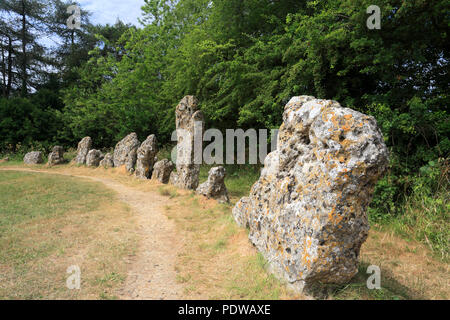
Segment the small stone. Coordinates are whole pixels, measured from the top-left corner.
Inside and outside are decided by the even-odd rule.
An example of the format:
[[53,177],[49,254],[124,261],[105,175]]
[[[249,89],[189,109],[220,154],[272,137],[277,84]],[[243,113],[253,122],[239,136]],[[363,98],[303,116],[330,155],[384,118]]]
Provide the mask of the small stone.
[[92,146],[92,139],[89,137],[84,137],[79,143],[78,145],[76,158],[74,159],[75,163],[79,165],[86,164],[86,158],[88,153]]
[[172,172],[174,168],[174,164],[170,161],[167,158],[156,163],[155,164],[153,170],[152,179],[156,180],[164,184],[170,183],[169,182]]
[[222,203],[228,203],[229,199],[227,189],[225,185],[224,180],[226,173],[225,168],[221,166],[210,169],[207,181],[199,186],[196,191],[197,194],[200,194],[208,198],[215,199]]
[[102,160],[101,160],[99,165],[105,168],[110,168],[114,167],[113,155],[111,153],[107,153]]
[[155,158],[158,151],[157,146],[157,140],[155,135],[150,135],[140,146],[137,151],[137,155],[136,170],[135,172],[137,177],[141,179],[149,179],[151,176],[155,162]]
[[28,152],[24,157],[24,163],[27,164],[39,164],[43,163],[43,156],[42,152],[38,151]]
[[86,160],[86,165],[90,167],[98,167],[100,163],[100,162],[103,158],[104,157],[101,151],[93,149],[89,151]]
[[119,142],[117,144],[114,151],[113,159],[114,163],[114,167],[120,167],[125,165],[128,172],[133,173],[136,164],[137,158],[137,151],[140,145],[138,138],[136,133],[131,133]]
[[169,183],[175,186],[178,184],[178,176],[177,172],[173,171],[174,172],[171,172],[169,180]]
[[49,154],[48,159],[48,165],[54,165],[61,164],[65,162],[64,157],[64,151],[63,147],[59,146],[54,146],[51,153]]

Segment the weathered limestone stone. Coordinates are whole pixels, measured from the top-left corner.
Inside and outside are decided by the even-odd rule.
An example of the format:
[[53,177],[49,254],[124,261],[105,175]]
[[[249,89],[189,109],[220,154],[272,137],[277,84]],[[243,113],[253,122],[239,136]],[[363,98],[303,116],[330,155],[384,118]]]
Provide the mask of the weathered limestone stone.
[[94,150],[90,150],[86,158],[86,165],[92,167],[98,167],[100,163],[104,156],[101,151],[93,149]]
[[173,172],[175,171],[171,172],[169,180],[169,184],[175,185],[175,187],[178,183],[178,176],[177,172]]
[[[196,134],[200,135],[196,140],[199,145],[197,146],[201,156],[202,141],[203,115],[202,111],[198,109],[198,100],[193,96],[185,96],[180,102],[176,109],[177,148],[177,159],[176,163],[177,173],[173,172],[170,180],[177,186],[181,188],[194,190],[198,187],[199,179],[200,164],[195,164],[195,148],[194,143]],[[196,129],[196,123],[200,125]]]
[[360,247],[367,238],[369,227],[366,209],[370,202],[375,183],[385,171],[388,161],[388,152],[381,133],[374,118],[341,106],[335,101],[320,100],[313,97],[302,96],[292,98],[285,108],[282,125],[279,132],[277,150],[268,155],[260,178],[253,186],[249,197],[241,199],[233,210],[234,219],[242,226],[248,226],[250,230],[249,238],[269,262],[273,273],[290,284],[296,291],[311,292],[320,287],[317,283],[346,283],[357,273]]
[[135,166],[137,158],[137,149],[139,148],[140,144],[136,133],[131,133],[119,142],[117,144],[115,148],[114,153],[113,159],[115,167],[119,167],[125,165],[128,172],[133,173]]
[[27,164],[39,164],[43,163],[43,156],[42,152],[38,151],[28,152],[24,157],[24,163]]
[[75,163],[80,165],[85,164],[86,164],[86,158],[88,153],[92,146],[92,139],[89,137],[85,137],[79,142],[77,150],[77,155],[75,159]]
[[104,157],[103,160],[101,160],[99,165],[105,168],[110,168],[114,167],[113,155],[111,153],[107,153]]
[[158,151],[157,146],[157,140],[155,135],[150,135],[141,145],[137,151],[136,174],[137,177],[143,179],[147,179],[151,178],[151,176],[155,162],[155,158]]
[[165,184],[169,183],[169,180],[172,172],[174,168],[174,164],[170,161],[167,159],[165,159],[155,163],[153,170],[152,179],[153,179]]
[[64,163],[64,151],[63,147],[59,146],[54,146],[51,153],[49,154],[48,159],[48,165],[55,165],[59,164]]
[[205,197],[215,199],[222,203],[229,202],[228,192],[225,185],[224,180],[226,173],[225,168],[221,166],[210,169],[207,181],[202,184],[197,188],[196,193],[205,196]]

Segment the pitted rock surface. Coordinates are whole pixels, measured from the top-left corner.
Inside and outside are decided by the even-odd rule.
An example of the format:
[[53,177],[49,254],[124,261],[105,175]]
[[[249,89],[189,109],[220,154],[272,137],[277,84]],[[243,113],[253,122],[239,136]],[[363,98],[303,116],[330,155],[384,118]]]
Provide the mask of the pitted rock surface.
[[115,167],[119,167],[125,165],[128,172],[133,173],[136,164],[137,158],[137,149],[139,148],[140,144],[136,133],[131,133],[119,142],[117,144],[115,148],[114,153],[113,159]]
[[158,151],[157,144],[157,140],[155,135],[150,135],[140,146],[137,151],[136,174],[137,177],[141,179],[147,179],[151,178],[152,173],[155,162],[155,158]]
[[279,132],[277,150],[268,155],[260,178],[253,186],[249,197],[245,197],[238,202],[233,210],[233,215],[238,224],[249,227],[250,231],[249,238],[269,262],[271,271],[299,292],[307,292],[314,289],[318,283],[346,283],[358,272],[358,259],[361,246],[368,236],[369,225],[366,210],[370,202],[375,184],[385,171],[388,163],[388,152],[381,133],[374,118],[341,106],[335,101],[320,100],[313,97],[302,96],[292,98],[285,108],[282,125]]
[[215,199],[223,203],[229,202],[228,192],[225,185],[224,180],[226,173],[225,168],[221,166],[210,169],[207,181],[202,184],[197,188],[196,193],[205,196],[205,197]]
[[27,164],[39,164],[43,163],[43,156],[42,152],[38,151],[28,152],[24,157],[24,163]]
[[49,154],[48,159],[48,165],[55,165],[59,164],[64,163],[64,151],[63,147],[59,146],[54,146],[51,153]]
[[195,153],[194,144],[196,131],[195,128],[195,122],[201,125],[197,133],[201,136],[198,138],[200,153],[201,151],[203,121],[203,113],[198,107],[198,100],[192,96],[185,96],[180,102],[176,109],[177,148],[177,159],[176,163],[177,173],[173,172],[171,177],[170,182],[181,188],[194,190],[198,187],[199,181],[200,164],[195,164]]
[[104,156],[101,151],[93,149],[94,150],[90,150],[86,158],[86,165],[92,167],[98,167],[100,163]]
[[169,182],[169,180],[172,172],[174,168],[174,164],[170,161],[168,159],[164,159],[155,163],[153,170],[152,177],[152,179],[156,180],[164,184],[170,183]]
[[89,137],[85,137],[79,142],[77,150],[77,154],[75,159],[75,163],[80,165],[85,164],[86,164],[86,158],[88,153],[91,149],[92,145],[92,139]]
[[106,153],[103,159],[101,160],[99,165],[105,168],[110,168],[114,167],[113,155],[110,153]]

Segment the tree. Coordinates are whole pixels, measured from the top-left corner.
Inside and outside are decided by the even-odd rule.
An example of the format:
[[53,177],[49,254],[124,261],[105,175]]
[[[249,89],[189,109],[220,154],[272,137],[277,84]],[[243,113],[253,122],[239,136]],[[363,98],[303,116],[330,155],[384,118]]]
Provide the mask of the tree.
[[52,49],[52,53],[57,71],[63,83],[63,87],[71,85],[77,80],[77,75],[74,69],[79,67],[89,60],[89,51],[95,48],[98,41],[95,36],[95,28],[90,21],[90,13],[82,9],[80,11],[81,24],[79,29],[77,28],[70,29],[67,25],[67,21],[71,14],[66,11],[70,5],[77,5],[81,8],[82,6],[69,0],[53,0],[53,14],[50,18],[49,30],[57,45]]
[[[28,95],[29,88],[34,89],[36,85],[41,79],[46,72],[46,68],[51,62],[46,56],[46,50],[38,41],[41,35],[46,34],[47,30],[47,19],[49,12],[50,4],[48,1],[36,0],[5,0],[0,8],[5,19],[5,24],[9,27],[3,30],[7,37],[11,38],[11,46],[15,48],[16,42],[20,43],[20,50],[17,51],[11,50],[11,58],[14,52],[15,56],[11,61],[15,62],[16,75],[20,80],[20,85],[21,95],[24,96]],[[10,76],[14,75],[11,72]]]

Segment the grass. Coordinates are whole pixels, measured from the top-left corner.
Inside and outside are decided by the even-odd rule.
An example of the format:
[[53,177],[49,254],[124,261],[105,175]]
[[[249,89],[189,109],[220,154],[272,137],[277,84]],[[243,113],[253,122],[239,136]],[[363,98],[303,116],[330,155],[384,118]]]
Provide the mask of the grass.
[[329,292],[331,297],[336,300],[406,300],[413,299],[410,289],[404,286],[396,280],[394,276],[391,275],[387,269],[381,269],[381,289],[367,289],[367,277],[368,279],[367,269],[370,264],[368,262],[362,261],[359,266],[358,274],[354,277],[350,283],[338,286],[329,286]]
[[449,178],[450,168],[447,161],[442,161],[441,165],[430,168],[429,173],[412,176],[410,180],[410,190],[404,197],[405,199],[399,204],[395,204],[395,209],[393,213],[377,212],[377,208],[370,208],[375,214],[369,216],[373,223],[380,224],[386,232],[392,231],[399,235],[405,239],[418,241],[427,246],[434,255],[442,261],[449,263],[450,245],[450,187]]
[[[100,299],[114,297],[114,290],[119,287],[125,278],[126,270],[122,257],[133,252],[136,240],[125,231],[132,225],[131,213],[127,207],[116,202],[114,194],[99,184],[75,178],[55,175],[7,171],[1,171],[0,179],[0,299]],[[78,265],[81,269],[81,290],[69,290],[66,286],[66,269],[72,265]]]
[[178,257],[177,270],[178,274],[177,278],[178,282],[183,284],[189,297],[200,299],[248,299],[252,300],[290,298],[298,298],[295,294],[288,292],[284,285],[267,272],[267,265],[263,258],[250,244],[246,230],[238,228],[231,215],[231,205],[219,204],[212,200],[207,200],[189,193],[179,195],[170,206],[165,207],[167,216],[175,222],[180,233],[186,235]]
[[389,224],[385,224],[386,229],[392,229],[398,234],[407,239],[415,239],[429,246],[430,250],[443,261],[449,261],[449,252],[450,248],[449,244],[450,236],[450,205],[449,201],[450,195],[450,191],[442,189],[432,197],[425,195],[420,196],[416,194],[410,197],[406,202],[405,214],[395,217],[389,221]]
[[[168,218],[175,223],[182,245],[178,253],[176,269],[178,282],[183,285],[186,299],[301,299],[305,297],[291,292],[279,281],[267,271],[267,263],[249,242],[248,231],[237,227],[231,215],[232,205],[221,204],[196,195],[192,192],[165,185],[133,179],[115,170],[94,169],[70,166],[70,171],[82,175],[105,175],[129,186],[145,192],[156,192],[172,200],[164,206]],[[414,299],[449,299],[449,265],[444,261],[436,259],[428,245],[416,241],[414,237],[407,237],[392,228],[373,223],[368,239],[361,249],[360,265],[358,275],[347,285],[328,286],[328,299],[387,299],[391,300]],[[242,196],[246,196],[259,175],[259,170],[242,167],[230,167],[226,181],[233,204]],[[95,293],[96,298],[107,299],[117,298],[113,290],[123,279],[124,272],[109,269],[91,276],[87,283]],[[369,265],[378,265],[381,269],[381,290],[369,290],[366,285],[367,277],[366,270]],[[112,234],[123,234],[130,230],[130,226],[118,224],[110,228]],[[42,243],[42,248],[65,255],[69,249],[65,248],[51,249],[51,244]],[[210,167],[201,167],[201,179],[206,179]],[[110,245],[106,242],[99,252],[107,251]],[[68,170],[67,166],[58,166],[51,170]],[[127,252],[126,246],[122,246],[122,252]],[[25,254],[17,260],[28,258]],[[102,235],[93,236],[102,239]],[[20,266],[15,272],[21,272]],[[83,196],[90,196],[87,191]]]
[[158,192],[160,195],[170,197],[168,198],[172,199],[178,196],[178,192],[175,189],[161,186],[161,187],[158,188]]

